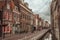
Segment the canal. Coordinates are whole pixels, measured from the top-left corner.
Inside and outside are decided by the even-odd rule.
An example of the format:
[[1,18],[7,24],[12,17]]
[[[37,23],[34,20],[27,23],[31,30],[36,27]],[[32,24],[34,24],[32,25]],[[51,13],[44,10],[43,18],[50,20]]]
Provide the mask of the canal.
[[52,34],[50,33],[46,33],[48,34],[43,37],[38,40],[52,40]]
[[43,39],[46,40],[52,40],[52,35],[50,33],[47,38]]

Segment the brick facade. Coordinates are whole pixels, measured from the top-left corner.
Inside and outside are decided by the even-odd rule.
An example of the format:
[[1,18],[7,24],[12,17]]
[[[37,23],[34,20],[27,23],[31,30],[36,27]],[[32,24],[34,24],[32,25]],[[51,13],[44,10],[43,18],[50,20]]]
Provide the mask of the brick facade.
[[[58,0],[52,0],[51,9],[51,22],[53,33],[57,39],[58,40],[60,40],[60,39],[59,35],[60,37],[59,33],[60,34],[59,32],[60,28],[59,30],[60,24],[60,20],[59,22],[60,18],[59,20],[60,16],[59,11],[60,13],[58,5],[59,7],[59,4],[57,3],[60,3],[60,1],[58,2]],[[52,39],[55,40],[55,38]]]
[[29,9],[22,4],[20,4],[20,9],[21,13],[20,17],[21,21],[20,19],[21,23],[20,21],[21,25],[21,26],[23,30],[21,31],[26,31],[26,32],[30,31],[31,23],[31,17],[32,11],[29,10],[31,9]]
[[[19,0],[17,1],[17,0],[10,0],[5,2],[5,5],[4,5],[4,2],[3,5],[0,6],[0,9],[2,10],[2,6],[4,6],[3,9],[2,13],[3,13],[2,19],[0,18],[1,21],[1,23],[3,26],[0,31],[3,29],[3,33],[8,33],[8,34],[16,34],[16,33],[22,33],[22,32],[32,32],[33,30],[40,30],[40,28],[42,28],[43,27],[43,20],[39,17],[39,14],[33,14],[32,10],[28,8],[28,4],[27,3],[24,3],[24,0]],[[2,3],[0,3],[1,5]],[[1,14],[0,14],[1,15]],[[0,17],[1,17],[1,16]],[[1,26],[1,25],[0,26]]]

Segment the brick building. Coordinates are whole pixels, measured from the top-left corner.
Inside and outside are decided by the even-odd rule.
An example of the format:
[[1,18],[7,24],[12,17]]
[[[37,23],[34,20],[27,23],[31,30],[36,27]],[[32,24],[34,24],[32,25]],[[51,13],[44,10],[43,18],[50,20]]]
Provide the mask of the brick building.
[[[0,11],[2,11],[2,14],[1,13],[0,15],[3,15],[2,16],[1,20],[0,18],[2,27],[1,29],[2,33],[6,34],[10,34],[13,33],[14,27],[14,25],[16,25],[15,28],[17,25],[18,24],[19,26],[20,22],[19,24],[19,19],[20,17],[19,16],[20,14],[18,10],[17,6],[14,1],[10,0],[3,0],[5,1],[0,1],[0,4],[4,4],[5,5],[0,5]],[[2,9],[2,7],[3,7],[3,8]],[[16,29],[17,29],[18,28],[16,28]],[[3,30],[2,31],[2,29],[3,29]],[[14,30],[14,32],[15,32],[15,31]]]
[[[17,0],[19,1],[13,0],[9,0],[7,1],[8,0],[4,1],[4,4],[6,4],[1,6],[0,7],[2,10],[2,6],[4,6],[3,11],[3,22],[1,22],[5,25],[6,23],[7,25],[3,27],[4,34],[5,33],[13,33],[14,34],[20,32],[26,32],[31,31],[31,26],[32,28],[31,23],[32,16],[31,18],[32,14],[32,10],[28,8],[28,3],[24,3],[24,0]],[[1,1],[0,5],[2,3]]]
[[[38,30],[38,28],[42,27],[43,26],[43,20],[39,17],[39,14],[33,14],[32,10],[28,8],[28,3],[25,3],[24,0],[18,0],[18,1],[17,0],[6,0],[6,1],[1,1],[0,4],[2,4],[2,5],[0,5],[0,12],[1,14],[0,14],[1,16],[0,16],[0,26],[2,27],[0,28],[0,35],[3,36],[1,35],[2,34],[2,31],[3,31],[3,33],[5,33],[6,36],[6,32],[8,34],[22,33],[22,32],[32,32],[32,30]],[[2,8],[2,7],[4,7]],[[2,30],[3,29],[3,30]]]
[[39,14],[35,14],[35,18],[34,21],[35,19],[34,23],[36,24],[34,24],[36,28],[36,31],[39,25]]
[[44,23],[43,28],[49,28],[50,27],[50,23],[49,25],[48,21],[44,21],[43,25]]
[[33,17],[33,24],[36,29],[36,30],[40,30],[41,29],[43,25],[43,21],[42,20],[39,16],[39,14],[34,14]]
[[14,1],[16,4],[14,5],[13,14],[13,25],[12,30],[13,34],[16,33],[20,33],[20,14],[21,14],[18,7],[18,4]]
[[5,4],[2,11],[3,11],[3,15],[2,18],[3,16],[2,21],[2,25],[4,24],[6,26],[3,26],[2,27],[3,31],[2,29],[3,33],[11,33],[12,28],[12,24],[13,20],[12,15],[13,15],[11,10],[10,9],[10,3],[12,3],[8,1],[4,1],[5,3]]
[[59,15],[60,11],[59,8],[60,10],[60,0],[52,0],[51,7],[51,23],[52,29],[53,33],[52,31],[53,35],[53,40],[55,40],[55,38],[58,40],[60,40],[60,20],[59,22],[60,18],[60,13]]
[[[0,3],[0,38],[2,35],[2,21],[3,15],[3,11],[2,7],[4,7],[5,3],[5,2],[1,0]],[[2,4],[2,5],[1,6],[1,4]]]
[[31,23],[31,17],[32,19],[31,15],[32,17],[32,13],[31,9],[28,8],[28,4],[26,3],[20,3],[20,14],[21,12],[20,17],[20,22],[21,32],[30,32],[31,30],[31,26],[32,28]]
[[42,30],[43,26],[44,22],[43,24],[44,20],[40,17],[39,18],[39,27],[38,25],[39,30]]
[[36,14],[32,14],[32,23],[31,21],[32,25],[32,30],[35,31],[37,26],[36,25]]

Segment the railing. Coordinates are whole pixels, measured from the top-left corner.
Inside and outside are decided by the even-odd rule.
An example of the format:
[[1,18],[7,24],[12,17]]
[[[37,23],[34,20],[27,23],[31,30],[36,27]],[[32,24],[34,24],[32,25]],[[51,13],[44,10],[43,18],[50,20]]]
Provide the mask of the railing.
[[37,36],[32,39],[34,40],[44,40],[44,39],[49,32],[50,34],[51,29],[47,29],[47,30],[40,35],[40,34]]
[[[42,33],[44,34],[37,39],[38,40],[45,40],[45,38],[49,36],[51,33],[51,29],[49,29],[44,33]],[[51,40],[52,40],[52,39],[51,38]]]
[[31,36],[20,39],[18,40],[45,40],[46,34],[47,36],[49,32],[50,34],[51,29],[45,29],[47,30],[43,29],[42,31],[35,34]]

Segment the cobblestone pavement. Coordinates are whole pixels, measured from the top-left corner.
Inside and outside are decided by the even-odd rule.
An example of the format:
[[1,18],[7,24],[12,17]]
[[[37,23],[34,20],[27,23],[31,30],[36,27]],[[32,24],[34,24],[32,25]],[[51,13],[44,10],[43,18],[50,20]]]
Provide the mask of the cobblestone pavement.
[[27,33],[14,35],[10,37],[3,39],[4,40],[34,40],[32,39],[38,36],[36,35],[40,35],[44,33],[47,29],[45,29],[40,31],[36,31],[33,33]]
[[12,39],[16,40],[20,38],[22,38],[31,34],[32,33],[26,33],[28,34],[24,33],[23,34],[19,34],[13,35],[2,40],[14,40]]
[[37,38],[42,36],[47,30],[44,30],[40,31],[39,33],[39,31],[34,34],[33,34],[29,36],[18,40],[37,40]]

